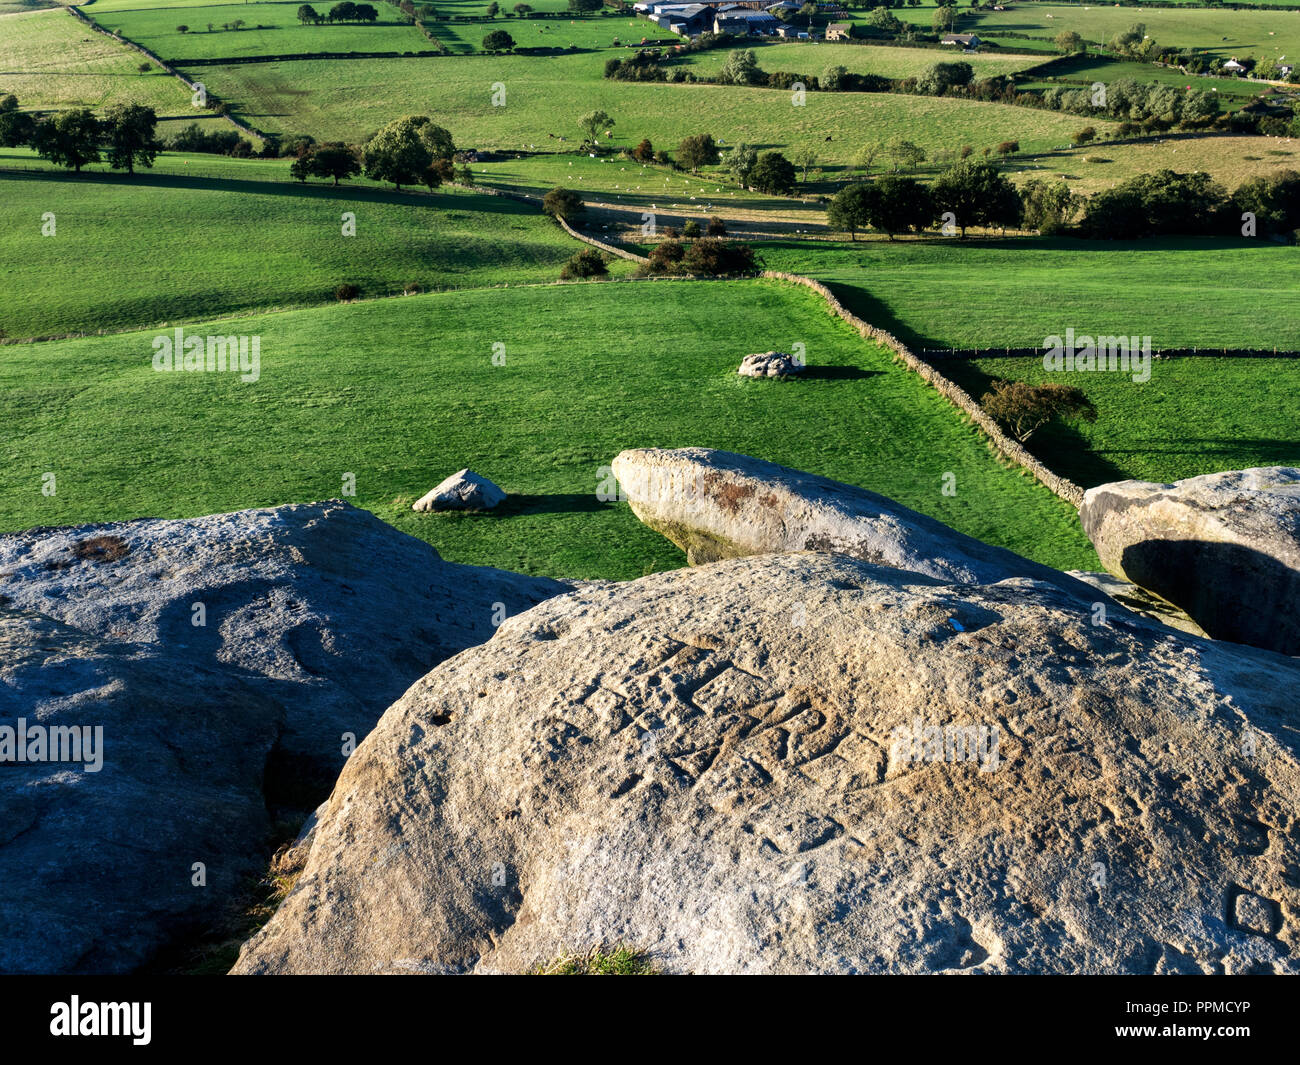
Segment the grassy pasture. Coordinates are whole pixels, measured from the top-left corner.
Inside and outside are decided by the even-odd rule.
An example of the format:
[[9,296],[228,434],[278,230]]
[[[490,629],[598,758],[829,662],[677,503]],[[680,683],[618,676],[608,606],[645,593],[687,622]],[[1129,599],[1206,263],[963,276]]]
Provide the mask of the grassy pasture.
[[947,373],[978,397],[986,391],[993,377],[1038,382],[1057,380],[1083,388],[1099,411],[1097,423],[1047,427],[1030,439],[1030,448],[1052,468],[1086,487],[1128,477],[1165,482],[1206,473],[1264,465],[1300,465],[1300,411],[1294,399],[1300,391],[1300,365],[1297,361],[1218,358],[1156,360],[1150,381],[1138,385],[1123,375],[1108,373],[1048,374],[1038,360],[1014,358],[944,363]]
[[1229,191],[1254,177],[1270,175],[1281,169],[1300,169],[1300,141],[1293,138],[1250,137],[1226,135],[1173,136],[1118,144],[1098,143],[1031,158],[1018,157],[1007,165],[1008,176],[1017,183],[1034,178],[1064,179],[1075,192],[1091,194],[1140,174],[1167,168],[1182,172],[1206,171]]
[[[414,26],[399,19],[397,9],[384,1],[375,4],[381,19],[374,25],[344,23],[303,26],[295,16],[301,0],[253,4],[169,3],[150,5],[138,3],[109,10],[98,2],[86,11],[101,24],[169,60],[202,59],[333,51],[418,51],[435,47]],[[248,25],[227,31],[222,26],[241,19]],[[332,4],[327,1],[312,5],[324,14]],[[181,34],[178,25],[187,25],[190,31]]]
[[[782,71],[818,75],[831,66],[842,65],[852,73],[869,73],[897,79],[918,76],[939,62],[951,61],[953,57],[945,50],[881,46],[868,46],[820,42],[745,43],[744,47],[752,47],[760,68],[767,72]],[[1043,62],[1042,56],[990,52],[964,58],[973,66],[977,78],[1013,74]],[[729,49],[717,49],[690,55],[682,64],[700,75],[716,75],[724,65]]]
[[0,0],[0,16],[37,10],[46,9],[57,6],[55,0]]
[[[1200,49],[1223,58],[1246,55],[1258,58],[1300,54],[1300,11],[1231,10],[1188,6],[1180,9],[1123,7],[1099,5],[1059,5],[1044,3],[1017,3],[1005,11],[962,11],[956,28],[958,32],[973,32],[996,39],[1000,30],[1050,38],[1071,29],[1088,40],[1102,43],[1136,23],[1144,23],[1147,33],[1163,45]],[[930,29],[936,4],[928,0],[921,7],[896,9],[895,16]],[[1022,43],[1015,38],[1005,38],[1002,44],[1019,49]]]
[[1222,98],[1224,109],[1239,107],[1264,92],[1267,87],[1244,79],[1225,77],[1207,77],[1185,74],[1174,68],[1134,62],[1111,61],[1092,55],[1080,55],[1053,69],[1053,75],[1043,80],[1027,81],[1020,87],[1028,89],[1042,89],[1057,85],[1064,86],[1087,87],[1098,81],[1108,85],[1122,78],[1130,78],[1141,83],[1170,85],[1182,91],[1193,90],[1217,93]]
[[[150,173],[250,180],[281,181],[288,179],[290,160],[286,158],[240,158],[202,153],[178,153],[165,150],[156,157],[152,170],[142,170],[137,173],[142,176]],[[66,173],[64,169],[42,159],[29,148],[0,148],[0,168],[12,170]],[[82,173],[116,173],[103,161],[86,165]],[[374,185],[364,179],[356,179],[354,183]]]
[[[1025,150],[1065,143],[1080,121],[1073,116],[971,101],[872,94],[808,93],[805,106],[793,106],[790,92],[704,85],[634,84],[603,79],[601,55],[579,54],[553,57],[491,56],[244,64],[203,68],[208,84],[257,127],[274,132],[310,132],[319,139],[358,139],[400,114],[424,112],[449,129],[460,145],[509,149],[542,149],[571,146],[581,138],[577,118],[597,107],[616,118],[614,145],[630,145],[644,137],[673,146],[690,133],[708,132],[733,144],[738,141],[790,151],[813,146],[827,163],[848,163],[867,141],[907,137],[932,152],[968,143],[979,148],[1018,138]],[[493,85],[505,86],[505,106],[493,106]]]
[[[596,500],[601,471],[623,447],[716,445],[867,486],[981,538],[1058,566],[1097,565],[1072,509],[1024,476],[1004,466],[933,390],[830,314],[811,292],[767,282],[675,282],[669,281],[483,289],[268,314],[193,329],[261,336],[261,377],[253,384],[228,373],[155,373],[151,367],[153,331],[0,347],[0,389],[7,401],[0,427],[0,529],[155,515],[186,516],[340,495],[343,474],[356,474],[356,503],[432,543],[450,559],[554,575],[627,578],[683,564],[679,551],[637,522],[625,504]],[[409,505],[447,474],[468,464],[516,496],[491,516],[415,515]],[[745,380],[733,372],[744,353],[804,342],[812,371],[792,382]],[[56,472],[57,495],[41,494],[41,475]],[[943,496],[944,473],[956,474],[957,495]],[[495,343],[505,344],[505,366],[491,362]]]
[[190,122],[197,121],[206,129],[231,129],[229,122],[192,107],[191,92],[180,81],[155,67],[149,74],[140,71],[144,56],[92,30],[60,9],[5,16],[0,28],[0,92],[16,94],[23,109],[66,109],[84,107],[100,110],[117,103],[138,103],[152,106],[160,117],[159,132],[165,139]]
[[[509,160],[476,164],[473,168],[476,182],[491,187],[519,190],[536,196],[560,184],[578,191],[597,209],[608,206],[632,211],[632,222],[640,225],[642,211],[679,218],[686,217],[706,218],[714,213],[726,219],[758,220],[812,229],[824,225],[824,207],[814,201],[764,195],[746,190],[707,172],[697,175],[659,166],[646,166],[619,156],[592,158],[582,154],[542,154]],[[676,143],[665,146],[676,150]]]
[[1154,347],[1223,346],[1300,350],[1300,256],[1294,247],[1227,237],[1114,242],[1036,239],[959,241],[935,239],[828,244],[768,243],[758,249],[770,268],[807,273],[833,286],[862,317],[920,347],[1030,347],[1073,326],[1078,334],[1152,335]]
[[[406,282],[417,282],[424,290],[552,281],[579,245],[540,213],[508,199],[457,191],[401,195],[373,187],[281,184],[233,179],[186,179],[163,174],[82,174],[51,173],[46,176],[0,174],[0,192],[7,216],[23,223],[0,227],[0,260],[24,265],[7,275],[0,325],[10,338],[71,334],[198,319],[255,308],[332,302],[337,284],[354,283],[366,297],[400,294]],[[56,236],[41,236],[41,219],[46,211],[56,214]],[[342,235],[342,212],[355,214],[356,236]]]

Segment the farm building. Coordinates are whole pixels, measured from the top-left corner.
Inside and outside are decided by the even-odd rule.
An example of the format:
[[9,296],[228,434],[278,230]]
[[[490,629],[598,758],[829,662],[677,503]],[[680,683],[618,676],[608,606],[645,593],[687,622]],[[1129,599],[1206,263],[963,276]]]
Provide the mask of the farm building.
[[716,15],[713,28],[715,33],[740,36],[751,35],[774,35],[781,24],[776,17],[766,12],[738,9]]
[[829,23],[826,29],[825,39],[828,41],[847,40],[851,37],[851,26],[847,23]]
[[715,18],[715,10],[711,5],[701,4],[656,4],[648,4],[649,12],[647,16],[650,21],[661,27],[683,36],[696,36],[711,29]]
[[982,42],[977,34],[965,34],[951,33],[943,35],[940,39],[940,44],[947,46],[961,46],[968,50],[977,49]]

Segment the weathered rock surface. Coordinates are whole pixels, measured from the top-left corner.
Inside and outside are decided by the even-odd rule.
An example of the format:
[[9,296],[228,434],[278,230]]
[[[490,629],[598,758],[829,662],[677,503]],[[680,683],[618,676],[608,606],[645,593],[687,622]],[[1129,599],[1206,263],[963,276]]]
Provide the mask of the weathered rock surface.
[[638,519],[683,548],[691,565],[754,554],[808,550],[828,551],[961,583],[990,582],[1013,576],[1028,576],[1095,599],[1095,591],[1063,573],[962,534],[937,521],[870,491],[746,456],[705,448],[626,450],[615,458],[612,469]]
[[783,377],[799,373],[805,368],[792,354],[770,351],[765,353],[752,354],[745,356],[737,371],[741,376],[756,377]]
[[1110,599],[1135,613],[1195,636],[1206,636],[1205,631],[1183,611],[1125,579],[1106,572],[1075,571],[1070,570],[1067,574],[1096,589]]
[[[35,531],[0,537],[0,728],[34,724],[103,727],[103,768],[91,773],[65,761],[0,765],[0,972],[124,971],[139,965],[175,934],[212,917],[245,873],[264,871],[269,806],[301,806],[323,798],[344,760],[345,733],[362,739],[392,700],[436,663],[493,635],[493,612],[517,613],[570,585],[499,571],[444,563],[433,548],[340,501],[172,521],[147,520]],[[192,863],[205,863],[207,888],[191,887]]]
[[1100,486],[1087,491],[1079,514],[1105,568],[1183,609],[1212,637],[1260,646],[1294,656],[1300,652],[1300,468],[1266,467],[1193,477],[1167,485],[1129,480]]
[[351,757],[314,830],[304,875],[272,921],[245,946],[235,972],[514,972],[596,943],[632,945],[670,972],[1300,972],[1299,662],[1253,648],[1188,637],[1129,615],[1096,627],[1087,603],[1060,588],[1019,577],[984,585],[947,583],[833,554],[804,553],[738,559],[557,597],[507,622],[492,641],[444,663],[412,687]]
[[491,481],[468,469],[463,469],[446,478],[417,501],[411,508],[417,511],[488,510],[495,507],[505,500],[507,494]]

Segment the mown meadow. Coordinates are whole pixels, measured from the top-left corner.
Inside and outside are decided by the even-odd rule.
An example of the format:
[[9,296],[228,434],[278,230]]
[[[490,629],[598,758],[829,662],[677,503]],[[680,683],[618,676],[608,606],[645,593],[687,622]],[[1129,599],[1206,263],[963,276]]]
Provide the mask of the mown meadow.
[[[554,281],[576,243],[535,209],[506,198],[453,189],[396,193],[369,183],[337,188],[318,182],[303,185],[286,181],[287,162],[276,160],[279,181],[203,178],[173,173],[47,173],[0,174],[0,191],[9,217],[25,219],[25,224],[0,226],[0,261],[26,264],[8,279],[0,326],[10,338],[87,333],[169,321],[189,321],[249,309],[333,302],[338,285],[356,285],[362,297],[397,295],[412,284],[424,290]],[[45,214],[54,214],[55,235],[43,235]],[[264,161],[252,161],[254,173],[270,169]],[[626,272],[627,263],[618,263],[613,272]]]
[[[1000,32],[1047,38],[1072,30],[1091,41],[1103,43],[1137,23],[1145,24],[1147,33],[1160,44],[1199,49],[1225,59],[1239,54],[1257,57],[1300,54],[1300,10],[1244,10],[1207,6],[1178,5],[1158,8],[1110,5],[1032,3],[1010,4],[1005,11],[961,11],[956,30],[997,38]],[[896,17],[930,29],[936,5],[932,0],[924,0],[920,6],[895,9]],[[1005,47],[1020,47],[1021,41],[1013,36],[1002,41]]]
[[[1076,116],[960,99],[835,92],[809,92],[800,107],[785,90],[694,84],[628,83],[603,78],[603,56],[580,52],[555,56],[487,55],[363,60],[305,60],[202,67],[206,83],[258,129],[283,134],[310,132],[319,139],[359,140],[400,114],[424,113],[451,131],[458,145],[477,148],[573,150],[581,139],[579,116],[599,107],[614,117],[612,145],[634,145],[643,138],[674,147],[685,136],[706,132],[730,144],[744,142],[792,154],[811,148],[829,164],[851,164],[867,142],[907,138],[931,153],[970,145],[979,150],[1016,138],[1026,151],[1067,143],[1082,121]],[[1114,125],[1097,120],[1099,130]]]
[[997,240],[917,239],[832,243],[768,242],[759,247],[769,268],[809,274],[831,285],[860,315],[918,347],[1031,347],[1072,325],[1081,332],[1151,335],[1155,347],[1250,347],[1300,351],[1300,258],[1293,247],[1227,233],[1221,238],[1172,238],[1126,241],[1032,238]]
[[159,134],[167,138],[192,121],[207,129],[230,129],[228,122],[194,106],[191,90],[137,53],[96,32],[60,8],[4,15],[0,27],[0,94],[14,94],[26,109],[56,109],[87,108],[99,111],[116,104],[143,104],[154,108],[159,117]]
[[[0,391],[6,396],[0,530],[154,515],[177,517],[340,496],[346,474],[355,474],[355,503],[432,543],[450,559],[557,576],[627,578],[683,564],[681,553],[637,521],[624,503],[598,499],[610,460],[625,447],[709,445],[753,455],[868,487],[985,540],[1064,568],[1097,564],[1072,508],[996,458],[982,438],[932,389],[837,319],[811,293],[775,282],[600,282],[449,292],[240,318],[193,327],[190,332],[260,336],[260,378],[248,384],[232,373],[162,373],[152,369],[154,331],[0,347]],[[487,516],[415,514],[409,505],[442,478],[465,465],[493,479],[513,497]],[[805,378],[786,382],[748,380],[733,372],[745,353],[804,343],[810,368]],[[42,474],[56,473],[57,494],[42,495]],[[942,493],[948,473],[955,476],[956,495]]]
[[1030,438],[1029,447],[1053,469],[1087,487],[1128,478],[1166,482],[1206,473],[1268,465],[1300,466],[1300,374],[1293,359],[1198,357],[1154,360],[1150,380],[1140,384],[1119,373],[1048,373],[1037,358],[996,358],[944,363],[944,371],[978,398],[995,378],[1033,382],[1060,381],[1081,388],[1097,408],[1097,422],[1051,423]]

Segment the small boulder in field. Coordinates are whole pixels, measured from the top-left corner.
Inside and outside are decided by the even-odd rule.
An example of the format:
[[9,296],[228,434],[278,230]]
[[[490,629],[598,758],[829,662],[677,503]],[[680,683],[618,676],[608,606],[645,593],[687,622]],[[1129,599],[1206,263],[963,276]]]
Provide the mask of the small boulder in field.
[[756,377],[783,377],[799,373],[805,368],[793,355],[774,351],[763,353],[746,355],[737,371],[741,376]]
[[448,477],[415,503],[411,509],[418,511],[487,510],[495,507],[505,500],[507,494],[491,481],[466,468]]
[[1164,484],[1132,480],[1101,485],[1087,491],[1079,516],[1105,568],[1184,610],[1211,637],[1258,646],[1290,655],[1300,655],[1300,622],[1293,607],[1300,596],[1300,468],[1266,467],[1204,475]]

